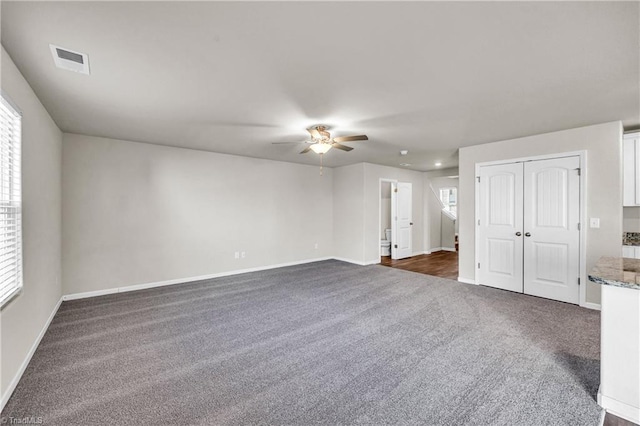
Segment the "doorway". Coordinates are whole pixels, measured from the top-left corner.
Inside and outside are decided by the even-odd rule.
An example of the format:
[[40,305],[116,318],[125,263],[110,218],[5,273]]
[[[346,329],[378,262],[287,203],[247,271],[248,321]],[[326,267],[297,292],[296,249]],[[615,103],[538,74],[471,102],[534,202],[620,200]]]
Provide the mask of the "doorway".
[[477,259],[478,283],[489,286],[575,304],[580,304],[580,220],[581,216],[580,199],[580,169],[581,159],[578,155],[564,157],[526,160],[490,165],[480,165],[477,181],[478,206],[477,217]]
[[395,260],[408,258],[412,256],[412,230],[413,226],[412,211],[412,184],[407,182],[399,182],[395,180],[381,178],[379,182],[379,224],[380,246],[380,258],[390,256],[390,258]]

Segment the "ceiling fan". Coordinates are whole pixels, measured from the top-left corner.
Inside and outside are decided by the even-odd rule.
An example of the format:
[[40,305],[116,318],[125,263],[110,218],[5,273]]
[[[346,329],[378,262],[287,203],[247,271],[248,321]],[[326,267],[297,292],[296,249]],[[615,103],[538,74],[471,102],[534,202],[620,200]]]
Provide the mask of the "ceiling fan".
[[341,136],[332,138],[328,131],[329,127],[325,125],[315,125],[307,128],[312,140],[300,142],[274,142],[273,144],[305,143],[310,145],[300,152],[301,155],[311,151],[321,155],[334,148],[349,152],[354,148],[340,144],[343,142],[350,142],[355,141],[368,140],[367,135],[347,136]]

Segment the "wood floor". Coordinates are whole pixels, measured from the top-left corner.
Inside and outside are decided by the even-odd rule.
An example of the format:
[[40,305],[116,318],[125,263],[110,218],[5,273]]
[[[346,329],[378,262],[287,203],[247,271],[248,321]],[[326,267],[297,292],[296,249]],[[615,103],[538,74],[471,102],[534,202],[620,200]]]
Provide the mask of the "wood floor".
[[440,251],[427,255],[421,255],[399,260],[392,260],[391,257],[381,257],[381,263],[382,265],[425,274],[435,276],[457,280],[458,276],[458,253],[450,251]]
[[608,412],[607,411],[604,421],[603,426],[638,426],[634,423],[626,420],[616,416]]

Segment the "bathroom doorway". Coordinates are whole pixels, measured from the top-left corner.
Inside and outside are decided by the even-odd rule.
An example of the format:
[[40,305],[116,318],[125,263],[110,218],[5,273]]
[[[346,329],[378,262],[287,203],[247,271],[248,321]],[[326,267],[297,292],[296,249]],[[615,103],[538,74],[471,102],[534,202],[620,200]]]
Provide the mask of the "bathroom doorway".
[[381,262],[385,259],[391,259],[391,234],[392,220],[391,216],[392,208],[392,196],[391,198],[392,183],[396,183],[398,180],[381,178],[379,185],[379,228],[380,254]]

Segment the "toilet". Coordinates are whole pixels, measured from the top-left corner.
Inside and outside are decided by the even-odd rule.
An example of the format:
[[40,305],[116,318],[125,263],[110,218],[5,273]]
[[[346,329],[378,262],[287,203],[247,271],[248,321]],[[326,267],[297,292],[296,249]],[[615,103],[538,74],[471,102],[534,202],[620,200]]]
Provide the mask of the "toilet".
[[381,241],[381,256],[390,256],[391,254],[391,229],[385,229],[385,235],[386,239],[382,240]]

